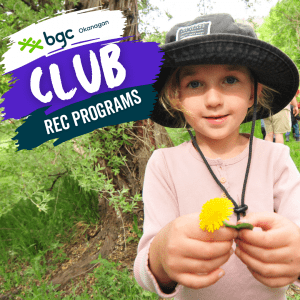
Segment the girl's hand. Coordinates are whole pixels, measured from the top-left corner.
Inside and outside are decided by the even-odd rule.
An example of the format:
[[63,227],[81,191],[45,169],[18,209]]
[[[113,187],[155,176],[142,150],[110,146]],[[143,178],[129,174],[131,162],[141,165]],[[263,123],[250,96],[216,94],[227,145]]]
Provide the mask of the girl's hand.
[[195,289],[203,288],[211,285],[218,281],[224,275],[224,271],[220,268],[230,257],[233,252],[232,248],[233,240],[238,234],[235,229],[222,227],[213,233],[202,231],[199,227],[199,213],[195,213],[179,217],[171,222],[159,232],[151,243],[149,257],[149,266],[164,292],[172,292],[177,283],[181,284],[187,287]]
[[240,230],[236,241],[238,246],[235,252],[242,262],[246,264],[249,270],[256,279],[268,287],[282,287],[292,283],[300,276],[300,228],[293,222],[275,213],[251,213],[241,221],[250,223],[256,227],[261,227],[264,231],[258,232],[247,230]]

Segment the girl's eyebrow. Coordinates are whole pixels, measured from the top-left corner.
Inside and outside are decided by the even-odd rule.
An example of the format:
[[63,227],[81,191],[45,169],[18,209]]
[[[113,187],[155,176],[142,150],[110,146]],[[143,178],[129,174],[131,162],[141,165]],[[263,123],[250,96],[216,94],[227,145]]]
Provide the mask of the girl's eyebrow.
[[197,73],[193,67],[188,67],[190,68],[184,68],[180,73],[180,78],[181,80],[186,77],[195,75]]
[[239,71],[244,73],[247,74],[247,72],[243,66],[235,65],[229,65],[224,68],[228,71]]
[[[192,76],[196,74],[197,74],[197,72],[193,66],[189,66],[191,67],[186,67],[179,71],[180,73],[180,80],[184,79],[185,77]],[[225,65],[225,70],[228,71],[239,71],[245,74],[248,74],[247,70],[245,67],[238,65]]]

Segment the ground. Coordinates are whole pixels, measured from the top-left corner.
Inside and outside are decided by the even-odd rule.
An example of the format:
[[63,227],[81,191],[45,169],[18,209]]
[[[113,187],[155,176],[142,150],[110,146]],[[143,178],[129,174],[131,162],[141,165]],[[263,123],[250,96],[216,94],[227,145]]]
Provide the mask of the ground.
[[[84,281],[88,273],[92,271],[96,266],[91,265],[90,262],[96,259],[101,252],[101,257],[120,264],[119,269],[127,268],[133,275],[133,264],[137,251],[138,239],[132,228],[133,228],[132,215],[123,215],[122,219],[118,218],[112,208],[108,209],[105,220],[100,220],[99,223],[86,229],[85,224],[80,223],[76,224],[78,229],[73,244],[65,244],[64,251],[70,259],[66,262],[61,264],[56,270],[48,275],[50,280],[55,284],[60,283],[59,290],[64,291],[66,295],[70,293],[74,285]],[[141,209],[138,217],[139,227],[142,231],[143,216],[143,212]],[[92,286],[95,280],[92,278],[85,286],[92,292]],[[129,242],[124,242],[130,237],[134,238]],[[79,295],[83,290],[80,288],[77,291]],[[124,228],[122,223],[123,218]]]
[[[93,292],[92,288],[95,278],[88,276],[97,265],[90,263],[101,255],[101,257],[120,264],[119,269],[127,268],[133,277],[133,263],[137,252],[138,238],[133,229],[133,214],[122,214],[122,218],[118,217],[113,208],[108,206],[106,209],[105,217],[100,218],[97,224],[91,225],[80,222],[75,225],[75,230],[70,228],[68,235],[73,235],[71,242],[64,244],[61,248],[61,256],[67,258],[55,263],[55,268],[53,271],[53,252],[49,251],[46,256],[46,263],[49,269],[41,281],[50,282],[61,285],[55,290],[63,292],[63,296],[71,294],[74,287],[78,285],[76,292],[77,296],[81,294],[84,286],[88,291]],[[16,295],[25,290],[32,285],[32,281],[26,285],[13,289],[8,293],[4,295],[0,295],[0,300],[13,299],[22,299]],[[143,211],[141,207],[135,211],[138,218],[138,224],[139,230],[142,230],[143,218]],[[25,272],[28,267],[28,263],[24,263],[21,273]],[[36,279],[35,284],[38,286],[42,283]],[[125,242],[131,236],[131,241]]]

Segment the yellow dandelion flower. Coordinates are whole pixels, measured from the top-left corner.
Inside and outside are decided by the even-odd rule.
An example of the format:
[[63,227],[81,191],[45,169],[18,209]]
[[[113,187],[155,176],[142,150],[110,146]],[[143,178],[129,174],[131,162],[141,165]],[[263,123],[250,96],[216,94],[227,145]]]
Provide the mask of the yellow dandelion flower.
[[231,215],[232,215],[233,211],[233,207],[234,207],[231,201],[227,198],[215,198],[208,201],[203,205],[202,210],[199,217],[200,219],[200,227],[202,230],[206,230],[209,232],[213,232],[223,226],[223,221],[228,220]]

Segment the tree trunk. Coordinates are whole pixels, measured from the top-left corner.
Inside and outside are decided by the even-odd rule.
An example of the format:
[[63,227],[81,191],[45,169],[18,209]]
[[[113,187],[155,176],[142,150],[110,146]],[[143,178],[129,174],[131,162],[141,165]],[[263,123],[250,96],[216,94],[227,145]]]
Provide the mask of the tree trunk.
[[[132,148],[126,145],[120,149],[120,155],[125,156],[127,159],[126,166],[122,167],[119,175],[115,176],[104,160],[99,159],[98,162],[101,166],[106,168],[105,173],[109,179],[112,179],[117,189],[128,188],[131,196],[142,192],[142,188],[146,164],[151,155],[153,150],[158,148],[162,145],[168,147],[173,146],[172,142],[164,128],[149,119],[135,122],[133,130],[127,134],[132,138],[131,143],[133,144]],[[129,40],[134,40],[138,39],[140,35],[138,31],[138,15],[137,0],[82,0],[75,6],[66,1],[66,9],[85,9],[94,7],[98,7],[99,9],[122,10],[127,19],[127,25],[122,36],[134,36]],[[105,202],[104,200],[100,200],[100,206]]]
[[[116,190],[121,190],[125,188],[129,189],[128,197],[133,196],[137,193],[141,195],[143,183],[146,164],[154,149],[156,149],[163,145],[167,147],[174,146],[164,127],[154,123],[149,119],[135,122],[132,130],[128,130],[127,134],[133,138],[129,141],[134,145],[132,146],[125,145],[121,148],[118,155],[127,157],[126,165],[120,168],[120,173],[115,176],[105,160],[99,158],[98,163],[101,167],[105,167],[104,174],[114,183]],[[139,17],[138,12],[137,0],[82,0],[75,6],[67,1],[64,8],[81,10],[95,7],[97,9],[121,10],[127,19],[127,24],[124,31],[123,37],[132,36],[129,40],[137,40],[140,36],[138,29],[138,21]],[[105,216],[107,212],[106,200],[99,196],[99,210],[102,216]],[[138,211],[134,212],[139,213],[139,217],[142,213],[142,203],[141,203]],[[96,130],[94,134],[98,134]]]

